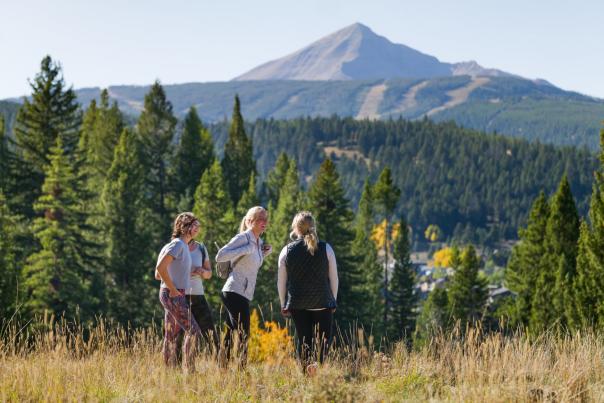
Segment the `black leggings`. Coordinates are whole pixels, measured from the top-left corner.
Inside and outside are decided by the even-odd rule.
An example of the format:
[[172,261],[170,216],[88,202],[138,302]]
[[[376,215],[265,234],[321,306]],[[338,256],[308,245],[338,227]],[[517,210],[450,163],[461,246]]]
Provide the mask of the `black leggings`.
[[248,337],[250,330],[250,313],[249,300],[239,294],[232,292],[223,292],[221,296],[224,304],[228,313],[227,324],[227,331],[225,339],[225,346],[226,358],[229,359],[231,355],[231,350],[234,340],[234,331],[239,338],[239,349],[241,364],[245,365],[247,358],[247,351]]
[[214,324],[210,308],[204,296],[205,295],[187,295],[187,299],[193,316],[197,322],[201,330],[202,336],[208,347],[217,351],[218,345],[218,336]]
[[[310,310],[291,310],[291,315],[296,329],[297,337],[297,348],[298,356],[304,367],[316,359],[317,352],[319,362],[323,362],[327,353],[332,337],[332,330],[333,314],[330,308],[316,311]],[[319,345],[317,349],[317,341]]]

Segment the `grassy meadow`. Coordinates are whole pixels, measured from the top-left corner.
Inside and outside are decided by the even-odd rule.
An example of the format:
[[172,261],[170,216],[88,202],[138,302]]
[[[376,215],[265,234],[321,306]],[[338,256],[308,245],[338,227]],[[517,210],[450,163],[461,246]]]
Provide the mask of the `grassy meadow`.
[[409,351],[401,345],[395,346],[386,353],[374,351],[371,340],[358,333],[355,347],[334,348],[329,361],[319,368],[316,377],[306,377],[294,358],[291,339],[287,332],[273,323],[260,324],[257,315],[253,321],[248,366],[242,371],[235,365],[221,370],[209,352],[203,352],[197,358],[195,372],[186,372],[179,368],[166,368],[162,362],[160,329],[127,330],[101,322],[95,326],[84,327],[50,319],[38,327],[29,326],[27,331],[14,324],[4,325],[0,345],[0,401],[329,401],[604,401],[604,339],[591,333],[561,336],[547,335],[534,340],[520,335],[506,337],[500,334],[484,335],[473,329],[462,339],[456,331],[435,337],[430,344],[418,350]]

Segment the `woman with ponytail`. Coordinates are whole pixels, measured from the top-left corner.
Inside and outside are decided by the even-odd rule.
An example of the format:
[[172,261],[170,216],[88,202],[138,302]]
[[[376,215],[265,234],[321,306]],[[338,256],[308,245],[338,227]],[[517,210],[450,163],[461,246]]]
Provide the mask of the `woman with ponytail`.
[[335,311],[338,288],[337,266],[334,252],[330,245],[318,239],[315,221],[311,213],[307,211],[301,211],[295,216],[292,223],[291,242],[282,249],[278,261],[278,289],[281,306],[281,311],[284,317],[292,317],[297,332],[297,352],[306,373],[311,376],[315,373],[317,366],[314,362],[317,356],[319,362],[323,362],[331,341],[333,316]]
[[222,289],[221,297],[228,313],[227,324],[228,329],[225,340],[225,349],[224,354],[221,358],[226,362],[230,357],[230,352],[233,341],[233,332],[239,336],[241,366],[245,366],[247,358],[247,344],[250,327],[250,314],[249,303],[254,293],[258,271],[262,264],[264,258],[273,251],[270,245],[264,244],[260,236],[265,232],[268,222],[268,213],[263,207],[258,206],[250,208],[241,222],[239,234],[232,238],[229,243],[219,250],[216,256],[216,262],[232,262],[233,267]]

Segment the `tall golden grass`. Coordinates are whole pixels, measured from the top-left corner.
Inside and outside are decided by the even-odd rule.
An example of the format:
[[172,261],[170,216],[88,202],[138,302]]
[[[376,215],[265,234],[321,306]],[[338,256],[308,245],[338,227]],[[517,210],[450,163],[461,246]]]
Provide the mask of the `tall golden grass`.
[[304,401],[402,401],[407,400],[496,401],[604,401],[604,339],[595,333],[558,334],[548,333],[536,339],[519,335],[483,334],[478,330],[468,329],[463,338],[458,331],[439,335],[419,351],[409,351],[402,345],[396,345],[386,353],[376,351],[360,330],[351,346],[334,348],[328,360],[311,379],[304,375],[294,357],[291,337],[275,324],[256,325],[258,334],[250,340],[250,362],[243,370],[234,365],[222,370],[206,351],[196,359],[196,372],[188,373],[176,368],[165,368],[160,353],[161,329],[125,329],[101,320],[92,327],[46,317],[39,325],[23,327],[10,323],[3,325],[0,337],[0,401]]

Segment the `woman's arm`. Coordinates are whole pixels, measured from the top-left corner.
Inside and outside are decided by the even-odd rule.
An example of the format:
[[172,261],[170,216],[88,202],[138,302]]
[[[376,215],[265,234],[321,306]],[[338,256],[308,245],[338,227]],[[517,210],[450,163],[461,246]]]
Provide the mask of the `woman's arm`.
[[182,295],[175,287],[168,272],[168,267],[170,263],[174,260],[173,256],[166,254],[162,259],[158,265],[156,271],[167,287],[170,291],[170,297],[174,297]]
[[287,285],[287,274],[285,261],[287,252],[287,245],[282,250],[279,256],[278,261],[277,285],[281,308],[285,306],[286,301]]
[[335,254],[333,250],[329,244],[327,244],[326,249],[329,266],[329,270],[328,275],[331,289],[333,297],[337,300],[338,287],[339,283],[338,275],[337,270],[337,266]]
[[211,278],[212,277],[212,273],[210,260],[206,249],[206,258],[204,262],[202,271],[201,272],[201,277],[206,280]]
[[218,252],[216,256],[216,262],[222,262],[231,261],[241,256],[253,253],[255,251],[255,247],[254,243],[250,242],[246,233],[240,233],[231,239],[229,243],[221,248]]

